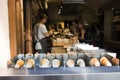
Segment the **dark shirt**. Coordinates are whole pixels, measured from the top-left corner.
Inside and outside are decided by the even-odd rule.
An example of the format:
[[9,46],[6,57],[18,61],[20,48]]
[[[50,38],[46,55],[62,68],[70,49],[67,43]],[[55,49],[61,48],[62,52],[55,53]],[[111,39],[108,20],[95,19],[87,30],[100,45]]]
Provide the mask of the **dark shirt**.
[[84,39],[80,39],[81,37],[81,32],[79,30],[79,40],[82,44],[84,42],[85,43],[92,44],[93,38],[91,31],[89,29],[85,29]]

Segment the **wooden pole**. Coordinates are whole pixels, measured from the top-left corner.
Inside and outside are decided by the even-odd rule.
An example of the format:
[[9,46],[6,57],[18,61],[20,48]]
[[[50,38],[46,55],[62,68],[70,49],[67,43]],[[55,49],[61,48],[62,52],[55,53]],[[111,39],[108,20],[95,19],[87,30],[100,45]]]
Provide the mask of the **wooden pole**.
[[17,36],[16,34],[17,40],[17,53],[19,54],[20,53],[24,53],[24,33],[23,35],[24,29],[23,25],[22,21],[23,23],[23,18],[22,13],[23,15],[22,4],[24,3],[20,3],[23,1],[21,0],[16,0],[16,26]]
[[31,21],[31,2],[30,1],[32,0],[26,0],[26,1],[25,5],[26,3],[25,8],[26,8],[25,11],[26,11],[25,14],[25,24],[26,22],[25,27],[26,27],[25,32],[26,36],[25,34],[26,39],[25,37],[26,42],[25,40],[26,49],[26,53],[32,53],[32,36],[31,29],[32,31],[31,26],[32,26]]

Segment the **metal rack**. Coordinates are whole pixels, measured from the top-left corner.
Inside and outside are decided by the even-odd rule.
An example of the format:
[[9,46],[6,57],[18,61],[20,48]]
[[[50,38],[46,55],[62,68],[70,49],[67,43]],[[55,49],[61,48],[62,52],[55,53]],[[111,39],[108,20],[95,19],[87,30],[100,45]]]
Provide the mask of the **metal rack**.
[[14,80],[12,79],[17,80],[56,80],[54,79],[59,80],[119,80],[120,74],[120,70],[119,66],[106,67],[100,66],[102,67],[88,67],[82,68],[78,67],[70,68],[66,67],[56,68],[42,68],[36,67],[32,69],[24,69],[26,68],[20,69],[16,69],[12,68],[8,69],[0,69],[0,80]]

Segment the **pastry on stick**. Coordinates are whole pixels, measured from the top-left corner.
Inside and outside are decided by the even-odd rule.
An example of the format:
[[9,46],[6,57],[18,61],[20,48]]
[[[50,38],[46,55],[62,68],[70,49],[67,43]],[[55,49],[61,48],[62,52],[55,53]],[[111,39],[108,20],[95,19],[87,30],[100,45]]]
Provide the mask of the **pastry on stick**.
[[103,57],[100,59],[100,63],[104,66],[112,66],[112,65],[109,60],[105,57]]
[[46,59],[42,59],[40,62],[41,67],[49,67],[49,63],[50,63],[48,59],[44,58]]
[[35,63],[34,59],[28,59],[26,65],[27,68],[31,68],[34,67]]
[[80,67],[85,67],[85,63],[83,59],[78,59],[77,61],[77,65]]
[[68,67],[74,67],[75,65],[75,63],[73,59],[69,59],[69,61],[68,59],[66,63]]
[[52,67],[60,67],[60,60],[56,59],[55,58],[52,62]]
[[15,65],[15,68],[19,68],[23,67],[24,63],[25,62],[21,59],[17,60],[17,61]]
[[112,58],[112,63],[117,66],[119,65],[119,59],[117,58]]

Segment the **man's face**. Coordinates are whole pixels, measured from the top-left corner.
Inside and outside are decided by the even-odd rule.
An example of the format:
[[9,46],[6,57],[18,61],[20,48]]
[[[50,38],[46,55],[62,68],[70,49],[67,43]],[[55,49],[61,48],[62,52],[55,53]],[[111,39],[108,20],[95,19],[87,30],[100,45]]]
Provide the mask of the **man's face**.
[[42,23],[45,24],[47,20],[47,18],[43,18],[45,19],[42,19]]
[[79,28],[82,28],[83,25],[81,24],[79,24]]
[[77,24],[75,22],[71,23],[75,26],[77,26]]

